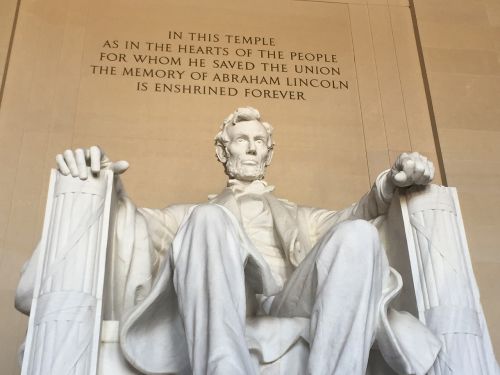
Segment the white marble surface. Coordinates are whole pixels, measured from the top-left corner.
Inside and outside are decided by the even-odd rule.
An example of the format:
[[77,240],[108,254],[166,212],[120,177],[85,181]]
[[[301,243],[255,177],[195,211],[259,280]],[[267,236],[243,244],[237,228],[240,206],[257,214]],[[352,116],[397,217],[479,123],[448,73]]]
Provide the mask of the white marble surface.
[[53,170],[49,190],[44,228],[41,241],[18,286],[16,306],[24,312],[30,314],[22,371],[22,375],[53,374],[70,374],[81,375],[96,372],[99,347],[99,334],[102,316],[102,302],[107,246],[113,176],[111,172],[102,173],[99,178],[88,176],[85,180],[72,178]]
[[[226,119],[216,137],[216,153],[229,178],[228,187],[204,205],[174,205],[162,210],[138,209],[126,195],[119,179],[114,180],[119,200],[114,210],[114,236],[108,249],[109,257],[106,320],[120,321],[120,342],[122,353],[137,370],[145,373],[210,374],[294,374],[354,374],[377,373],[376,368],[387,368],[386,362],[397,372],[424,374],[433,364],[442,343],[423,324],[409,314],[401,314],[390,306],[402,287],[400,275],[388,266],[387,258],[374,224],[381,227],[396,188],[429,184],[435,171],[432,163],[418,153],[404,153],[397,160],[392,169],[381,174],[369,193],[353,206],[337,212],[304,207],[276,198],[263,178],[273,154],[272,127],[261,120],[259,112],[251,108],[240,108]],[[89,179],[88,165],[94,173],[107,168],[119,176],[129,167],[125,161],[112,163],[97,146],[86,150],[68,150],[56,157],[60,173],[82,180]],[[374,342],[385,361],[375,360],[368,366],[370,350]],[[103,352],[118,354],[116,342],[103,341]],[[18,300],[19,306],[27,303],[29,293],[23,293]]]
[[473,272],[456,189],[430,185],[425,190],[408,192],[401,201],[401,207],[405,223],[406,234],[415,290],[416,301],[420,320],[434,332],[443,341],[443,350],[429,374],[498,374],[499,370],[494,354],[485,319],[479,298],[479,292]]

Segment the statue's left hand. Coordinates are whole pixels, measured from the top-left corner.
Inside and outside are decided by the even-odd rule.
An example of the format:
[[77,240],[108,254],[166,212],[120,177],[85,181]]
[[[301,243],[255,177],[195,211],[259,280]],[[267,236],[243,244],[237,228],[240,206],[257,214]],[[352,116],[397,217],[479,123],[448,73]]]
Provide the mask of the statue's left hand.
[[411,153],[402,153],[397,159],[389,174],[389,178],[394,185],[398,187],[406,187],[414,185],[426,185],[430,183],[434,176],[435,169],[433,163],[424,156],[416,152]]

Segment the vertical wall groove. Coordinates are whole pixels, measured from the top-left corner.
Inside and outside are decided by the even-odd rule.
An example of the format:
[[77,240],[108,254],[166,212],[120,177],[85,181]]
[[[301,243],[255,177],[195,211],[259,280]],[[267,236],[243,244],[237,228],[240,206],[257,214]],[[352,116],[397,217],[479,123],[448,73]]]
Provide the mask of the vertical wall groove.
[[10,58],[14,39],[17,23],[21,0],[17,0],[16,7],[14,14],[11,32],[8,48],[5,61],[5,67],[3,72],[2,79],[0,87],[0,108],[1,110],[4,91],[5,84],[8,71]]
[[415,9],[414,0],[409,0],[409,7],[413,25],[417,49],[420,65],[424,87],[430,119],[432,131],[434,139],[436,151],[439,170],[441,175],[442,185],[448,186],[445,168],[442,153],[436,119],[430,91],[430,87],[423,52]]

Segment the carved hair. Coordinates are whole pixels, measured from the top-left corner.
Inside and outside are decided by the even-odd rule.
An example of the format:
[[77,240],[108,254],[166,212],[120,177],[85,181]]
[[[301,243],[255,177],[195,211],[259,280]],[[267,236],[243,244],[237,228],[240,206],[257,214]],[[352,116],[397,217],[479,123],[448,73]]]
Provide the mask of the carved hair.
[[225,149],[230,140],[227,131],[228,126],[233,126],[240,122],[245,121],[252,121],[254,120],[259,122],[263,125],[266,130],[268,134],[268,140],[267,145],[269,150],[272,150],[274,146],[272,139],[272,135],[273,129],[269,123],[261,121],[260,113],[257,109],[250,107],[241,107],[231,114],[224,120],[219,132],[215,137],[215,143],[216,147],[219,146]]

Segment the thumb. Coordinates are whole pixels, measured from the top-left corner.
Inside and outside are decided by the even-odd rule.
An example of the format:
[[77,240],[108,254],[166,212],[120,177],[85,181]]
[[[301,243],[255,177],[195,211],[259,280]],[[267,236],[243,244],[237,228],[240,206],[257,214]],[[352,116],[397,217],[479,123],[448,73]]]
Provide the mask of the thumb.
[[110,168],[114,174],[119,175],[123,173],[129,168],[129,164],[127,161],[121,160],[122,161],[118,161],[111,164]]
[[405,172],[403,171],[401,171],[394,175],[394,179],[396,183],[403,184],[406,182],[407,178],[407,176]]

